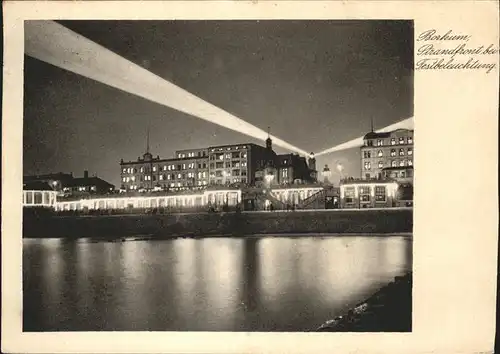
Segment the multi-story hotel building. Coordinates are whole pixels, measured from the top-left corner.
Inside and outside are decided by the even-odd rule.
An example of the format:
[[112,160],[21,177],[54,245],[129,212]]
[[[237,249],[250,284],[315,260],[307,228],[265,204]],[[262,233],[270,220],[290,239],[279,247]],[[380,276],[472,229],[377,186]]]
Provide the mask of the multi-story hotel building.
[[272,149],[272,139],[267,139],[265,147],[250,143],[216,146],[198,149],[177,150],[174,158],[162,159],[158,156],[154,157],[149,151],[135,161],[120,161],[121,174],[121,191],[203,189],[210,185],[254,185],[264,181],[266,176],[271,176],[271,184],[285,184],[292,183],[297,180],[304,181],[312,181],[311,172],[304,157],[294,154],[277,155]]
[[370,132],[364,136],[364,144],[361,148],[361,179],[378,179],[389,178],[401,181],[411,181],[413,178],[413,130],[399,129],[391,132],[383,133]]

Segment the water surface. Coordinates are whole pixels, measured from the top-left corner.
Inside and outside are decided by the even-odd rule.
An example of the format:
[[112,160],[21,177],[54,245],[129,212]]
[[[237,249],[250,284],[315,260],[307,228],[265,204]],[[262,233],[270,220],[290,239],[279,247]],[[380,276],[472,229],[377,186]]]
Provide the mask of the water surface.
[[72,241],[60,239],[24,239],[23,244],[24,331],[234,331],[298,331],[313,330],[326,321],[342,314],[397,276],[411,269],[411,239],[404,237],[318,237],[301,237],[227,238],[187,239],[148,241],[105,242],[83,239]]

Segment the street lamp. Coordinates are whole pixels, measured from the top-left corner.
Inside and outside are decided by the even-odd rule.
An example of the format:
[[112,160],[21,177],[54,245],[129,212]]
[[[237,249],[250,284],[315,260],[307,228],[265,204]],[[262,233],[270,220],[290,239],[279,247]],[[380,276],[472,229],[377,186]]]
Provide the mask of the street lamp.
[[268,185],[270,185],[274,178],[274,175],[272,174],[266,174],[265,177],[265,179]]

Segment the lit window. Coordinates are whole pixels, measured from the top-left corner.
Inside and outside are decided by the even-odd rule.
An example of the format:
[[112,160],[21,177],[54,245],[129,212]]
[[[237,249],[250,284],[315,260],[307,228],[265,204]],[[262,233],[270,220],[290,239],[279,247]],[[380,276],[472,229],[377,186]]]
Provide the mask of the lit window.
[[125,180],[125,182],[129,182],[130,179],[128,178],[130,177],[126,177]]
[[383,140],[377,140],[377,146],[383,146]]
[[405,144],[405,138],[404,137],[400,137],[399,140],[399,144],[402,145],[400,144]]
[[207,173],[206,172],[205,170],[202,174],[202,177],[205,178],[206,178]]
[[391,167],[397,167],[397,161],[391,161]]
[[396,140],[397,139],[393,138],[391,140],[391,145],[396,145]]
[[126,182],[126,177],[123,177],[122,180],[122,182]]
[[153,166],[153,172],[156,172],[157,171],[157,167],[155,166]]
[[167,180],[171,180],[171,176],[169,173],[167,176]]
[[400,156],[404,156],[405,155],[404,151],[405,150],[401,148],[400,150],[399,148],[399,154]]
[[241,165],[241,167],[246,167],[247,166],[247,162],[242,162]]
[[92,191],[96,191],[96,186],[92,186],[91,189]]
[[170,186],[171,187],[175,187],[175,183],[171,183]]
[[413,149],[412,148],[408,148],[407,153],[407,155],[411,156],[413,153]]
[[178,174],[177,177],[179,179],[183,178],[182,177],[182,174]]
[[382,157],[383,155],[383,151],[382,150],[378,150],[377,155],[379,156],[377,157]]
[[140,170],[141,173],[145,172],[144,171],[144,167],[141,167]]
[[386,188],[383,186],[376,186],[375,189],[375,201],[378,202],[385,202],[386,200]]
[[365,162],[364,165],[364,169],[366,170],[370,170],[371,168],[371,163],[369,162]]
[[247,158],[247,154],[245,151],[242,155],[242,158]]
[[395,149],[391,149],[390,155],[392,156],[396,156],[396,150]]
[[413,137],[408,137],[408,144],[412,144],[413,142]]
[[408,166],[412,166],[413,164],[412,160],[408,160]]
[[384,164],[383,161],[379,161],[378,163],[378,167],[381,168],[383,168]]
[[186,169],[186,164],[182,164],[182,169]]
[[126,167],[125,169],[124,167],[122,170],[122,173],[126,173],[127,171]]
[[344,201],[347,203],[353,203],[355,195],[355,188],[353,187],[347,187],[345,188],[344,197]]
[[399,163],[399,165],[400,167],[405,166],[405,161],[403,160],[402,159]]
[[135,181],[136,177],[134,176],[130,177],[131,182],[132,181]]
[[159,177],[160,180],[163,180],[164,178],[163,174],[162,176],[161,174]]

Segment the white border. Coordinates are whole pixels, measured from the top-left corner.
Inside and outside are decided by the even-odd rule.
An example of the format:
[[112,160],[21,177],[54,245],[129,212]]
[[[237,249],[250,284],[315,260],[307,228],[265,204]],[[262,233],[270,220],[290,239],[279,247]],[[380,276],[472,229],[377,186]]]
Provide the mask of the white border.
[[482,72],[458,72],[416,71],[415,76],[415,131],[416,135],[415,178],[414,263],[414,295],[413,332],[408,334],[255,333],[163,333],[146,332],[82,333],[21,333],[21,211],[20,207],[22,172],[23,20],[30,19],[415,19],[415,34],[430,28],[444,31],[451,29],[469,34],[480,44],[498,43],[498,1],[310,1],[272,2],[268,1],[104,2],[4,2],[4,53],[2,170],[2,351],[50,353],[61,352],[95,353],[142,352],[287,353],[343,353],[348,352],[371,353],[448,353],[492,351],[495,325],[496,263],[498,212],[497,186],[498,106],[498,56],[496,70],[487,75]]

